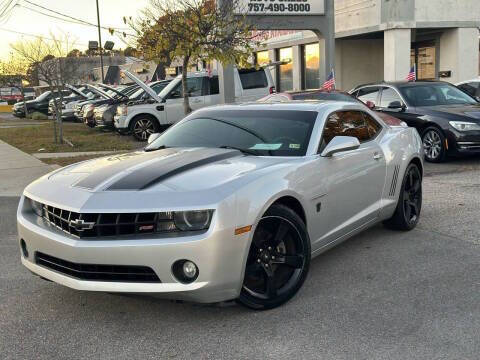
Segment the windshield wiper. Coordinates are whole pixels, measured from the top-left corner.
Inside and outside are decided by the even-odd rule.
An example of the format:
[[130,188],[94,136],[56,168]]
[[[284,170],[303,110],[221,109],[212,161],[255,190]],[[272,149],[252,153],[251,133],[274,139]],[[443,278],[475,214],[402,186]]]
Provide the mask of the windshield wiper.
[[260,155],[254,150],[244,149],[232,146],[226,145],[218,146],[218,148],[224,149],[228,149],[237,150],[245,154],[256,156]]

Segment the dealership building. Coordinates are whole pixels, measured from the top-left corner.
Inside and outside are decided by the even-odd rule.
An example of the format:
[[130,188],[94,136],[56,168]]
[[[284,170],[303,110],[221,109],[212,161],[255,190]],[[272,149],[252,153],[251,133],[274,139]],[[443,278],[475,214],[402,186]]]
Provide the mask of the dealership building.
[[[480,0],[334,0],[335,28],[335,75],[338,89],[348,90],[359,84],[382,81],[404,80],[412,67],[416,65],[417,79],[439,79],[454,83],[460,81],[478,77],[479,73],[479,48]],[[255,55],[255,59],[258,64],[282,61],[282,65],[273,68],[274,77],[279,91],[320,88],[325,79],[325,39],[320,39],[311,31],[302,31],[277,29],[267,31],[262,34],[266,39]]]

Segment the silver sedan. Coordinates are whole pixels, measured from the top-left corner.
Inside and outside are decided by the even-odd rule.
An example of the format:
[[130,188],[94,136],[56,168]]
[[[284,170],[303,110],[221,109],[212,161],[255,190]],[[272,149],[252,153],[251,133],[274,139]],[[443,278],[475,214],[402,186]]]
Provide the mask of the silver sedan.
[[409,230],[415,227],[419,219],[422,202],[423,151],[420,138],[414,128],[386,125],[376,114],[360,104],[336,102],[231,105],[202,109],[190,115],[162,134],[152,134],[146,150],[87,161],[60,169],[37,180],[25,189],[18,208],[18,232],[22,263],[34,274],[77,290],[116,292],[156,293],[164,297],[202,302],[216,302],[234,299],[253,309],[267,309],[281,305],[293,297],[301,287],[307,275],[311,259],[355,234],[379,222],[396,229]]

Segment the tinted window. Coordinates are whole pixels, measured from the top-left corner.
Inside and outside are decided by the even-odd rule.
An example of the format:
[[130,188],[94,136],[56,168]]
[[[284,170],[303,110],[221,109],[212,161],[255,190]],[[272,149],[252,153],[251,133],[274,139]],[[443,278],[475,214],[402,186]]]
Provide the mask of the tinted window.
[[394,89],[390,88],[383,88],[381,96],[380,107],[387,108],[389,107],[390,103],[394,102],[398,102],[403,103],[400,97],[396,91]]
[[363,88],[358,91],[357,98],[361,100],[363,103],[367,103],[365,102],[370,101],[377,105],[377,100],[379,91],[379,87],[369,87],[367,88]]
[[471,96],[476,96],[480,83],[478,82],[469,82],[471,83],[466,83],[458,86],[461,90],[465,92]]
[[318,113],[310,111],[256,110],[235,110],[225,111],[218,111],[202,112],[202,117],[188,120],[168,130],[149,146],[147,150],[154,149],[163,145],[169,147],[213,147],[230,146],[253,151],[259,155],[284,156],[305,156],[314,124]]
[[362,143],[373,139],[381,131],[381,127],[372,117],[365,113],[358,111],[346,111],[342,112],[337,112],[330,115],[326,122],[322,137],[321,151],[335,136],[350,136],[355,137]]
[[[191,78],[187,78],[187,86],[188,92],[190,97],[202,96],[203,81],[204,77],[195,77]],[[183,98],[183,89],[182,82],[179,82],[175,88],[171,91],[169,98]]]
[[406,99],[410,103],[414,106],[420,106],[418,107],[427,106],[445,105],[464,104],[478,104],[475,100],[454,86],[444,83],[431,84],[406,86],[400,88],[401,93]]
[[241,83],[244,90],[251,89],[264,88],[268,87],[268,82],[267,77],[263,69],[258,70],[254,69],[240,69],[239,74]]
[[215,95],[219,94],[219,80],[218,76],[214,76],[208,79],[209,87],[209,94],[211,95]]

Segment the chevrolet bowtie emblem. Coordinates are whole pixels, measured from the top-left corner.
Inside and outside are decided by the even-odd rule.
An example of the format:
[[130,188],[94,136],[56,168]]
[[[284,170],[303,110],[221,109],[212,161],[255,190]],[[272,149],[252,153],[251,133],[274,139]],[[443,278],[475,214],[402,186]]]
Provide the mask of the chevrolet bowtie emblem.
[[75,219],[77,220],[71,220],[69,223],[69,225],[75,229],[75,230],[80,232],[86,230],[90,230],[94,227],[95,223],[96,222],[84,222],[86,221],[79,219]]

